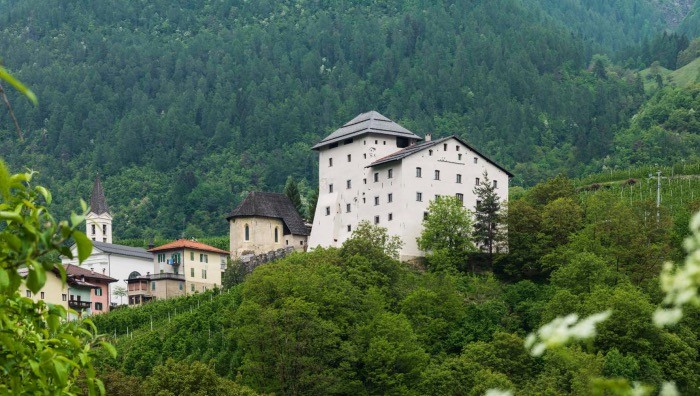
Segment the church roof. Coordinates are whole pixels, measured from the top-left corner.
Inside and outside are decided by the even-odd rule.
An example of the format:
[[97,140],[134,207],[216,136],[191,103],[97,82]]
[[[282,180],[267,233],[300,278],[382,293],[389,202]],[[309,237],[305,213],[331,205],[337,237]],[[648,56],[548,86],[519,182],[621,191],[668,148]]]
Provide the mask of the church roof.
[[389,135],[422,140],[422,138],[376,111],[372,111],[360,114],[329,135],[311,148],[318,149],[324,146],[339,142],[343,140],[370,133]]
[[154,248],[147,250],[150,252],[155,252],[180,249],[187,248],[195,250],[206,251],[216,253],[225,254],[229,254],[229,252],[209,245],[191,240],[184,239],[180,239]]
[[104,193],[104,191],[100,181],[99,174],[95,180],[91,197],[90,202],[90,211],[96,214],[109,213],[109,210]]
[[402,149],[387,156],[378,159],[366,167],[371,167],[399,160],[428,148],[433,147],[453,138],[468,148],[488,162],[495,166],[504,172],[510,177],[514,176],[513,174],[486,156],[481,153],[472,146],[462,139],[453,135],[444,138],[418,143]]
[[106,253],[116,254],[124,256],[142,258],[152,260],[153,257],[152,254],[147,251],[143,248],[138,247],[134,247],[116,244],[104,243],[105,242],[92,241],[93,246],[98,249]]
[[308,236],[309,231],[294,205],[286,195],[278,193],[262,192],[250,192],[240,205],[231,212],[227,218],[227,220],[238,217],[265,217],[282,219],[285,227],[285,234],[303,235]]

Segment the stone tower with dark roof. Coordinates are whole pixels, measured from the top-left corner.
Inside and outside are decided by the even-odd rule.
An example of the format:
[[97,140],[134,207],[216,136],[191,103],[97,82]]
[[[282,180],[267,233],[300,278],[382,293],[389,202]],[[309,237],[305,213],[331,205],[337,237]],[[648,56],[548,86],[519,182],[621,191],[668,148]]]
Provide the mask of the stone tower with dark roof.
[[94,241],[108,243],[112,244],[112,217],[109,211],[104,192],[100,179],[98,174],[95,180],[90,201],[90,209],[86,217],[86,235]]

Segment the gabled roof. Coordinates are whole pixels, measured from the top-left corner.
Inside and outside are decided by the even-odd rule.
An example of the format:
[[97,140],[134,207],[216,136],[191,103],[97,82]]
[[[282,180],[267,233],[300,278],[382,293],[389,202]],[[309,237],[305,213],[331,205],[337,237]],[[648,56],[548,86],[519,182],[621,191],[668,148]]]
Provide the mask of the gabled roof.
[[237,208],[232,211],[227,218],[227,220],[238,217],[259,217],[278,218],[283,221],[285,228],[284,233],[289,234],[309,236],[309,231],[294,205],[286,195],[278,193],[262,192],[250,192]]
[[453,138],[461,143],[488,162],[495,166],[504,172],[510,177],[514,176],[513,174],[486,156],[481,153],[472,146],[462,139],[454,135],[443,138],[419,143],[402,149],[389,155],[378,159],[366,167],[371,167],[399,160],[426,149],[443,143],[448,140]]
[[157,252],[171,250],[176,250],[186,248],[190,249],[210,252],[224,254],[229,254],[229,252],[206,244],[190,240],[184,239],[180,239],[154,248],[148,250],[148,252]]
[[90,211],[96,214],[109,213],[109,209],[107,205],[105,196],[103,188],[100,181],[99,174],[95,180],[91,197],[90,202]]
[[138,247],[134,247],[122,245],[93,241],[93,246],[98,249],[106,253],[116,254],[124,256],[142,258],[152,260],[152,254],[147,251],[146,249]]
[[117,282],[118,280],[109,276],[78,266],[72,264],[68,264],[64,266],[66,271],[66,276],[83,276],[88,279],[102,280],[108,283]]
[[422,138],[374,110],[360,114],[329,135],[321,141],[311,148],[318,149],[324,146],[368,133],[372,133],[396,136],[420,140],[422,140]]

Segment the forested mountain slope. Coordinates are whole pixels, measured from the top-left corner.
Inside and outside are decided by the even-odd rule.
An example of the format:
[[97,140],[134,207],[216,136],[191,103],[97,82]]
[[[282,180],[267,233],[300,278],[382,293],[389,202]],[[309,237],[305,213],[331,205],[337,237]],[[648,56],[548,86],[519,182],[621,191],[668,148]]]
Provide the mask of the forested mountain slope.
[[[122,238],[158,235],[168,237],[226,233],[224,217],[248,190],[279,190],[289,174],[307,181],[306,186],[315,185],[315,157],[309,146],[358,113],[375,109],[420,134],[432,131],[438,136],[457,133],[518,175],[513,182],[527,185],[560,172],[579,174],[593,161],[610,153],[615,133],[644,100],[641,80],[621,69],[609,74],[605,69],[587,70],[594,51],[617,48],[617,30],[640,32],[621,36],[619,45],[633,45],[666,25],[651,1],[626,1],[620,10],[584,0],[564,3],[507,0],[438,2],[428,1],[307,2],[277,1],[144,1],[122,2],[0,0],[0,51],[6,66],[34,89],[41,102],[36,108],[12,92],[11,99],[27,139],[20,141],[3,116],[0,153],[14,166],[32,166],[56,193],[59,214],[73,200],[88,195],[92,178],[100,171],[115,218],[115,232]],[[597,37],[590,34],[603,24],[611,28]],[[575,17],[570,13],[583,7],[591,12]],[[648,19],[644,29],[638,30],[639,18]]]

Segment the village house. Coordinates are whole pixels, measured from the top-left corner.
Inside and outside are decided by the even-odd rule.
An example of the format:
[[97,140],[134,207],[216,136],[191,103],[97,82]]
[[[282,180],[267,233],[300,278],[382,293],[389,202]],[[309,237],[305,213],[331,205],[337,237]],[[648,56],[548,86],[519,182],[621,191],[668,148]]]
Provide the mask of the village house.
[[148,249],[153,255],[151,270],[144,275],[133,273],[127,279],[128,287],[129,305],[138,305],[156,299],[166,299],[201,292],[220,287],[222,274],[225,269],[229,252],[206,244],[190,240],[181,239],[167,244]]
[[[69,286],[69,292],[70,298],[69,303],[77,299],[73,298],[75,295],[79,300],[90,302],[91,314],[101,314],[109,311],[110,303],[109,285],[118,281],[118,280],[109,276],[76,265],[68,264],[65,268],[67,279]],[[71,283],[77,283],[76,279],[92,286],[88,293],[87,299],[83,298],[85,291],[81,288],[74,293],[71,291],[75,288]]]
[[485,171],[502,201],[507,200],[509,180],[512,174],[459,137],[451,136],[433,140],[427,134],[424,140],[419,136],[375,111],[359,115],[312,147],[319,152],[319,196],[309,241],[309,248],[339,246],[348,239],[359,222],[364,221],[387,228],[389,234],[399,236],[405,244],[400,252],[400,259],[406,261],[414,260],[424,255],[418,248],[416,240],[422,231],[422,223],[430,202],[439,196],[453,196],[462,201],[465,207],[473,211],[478,203],[473,188],[481,183]]
[[[50,271],[46,271],[46,281],[44,286],[39,293],[33,293],[25,286],[23,291],[23,295],[37,302],[39,301],[43,301],[48,304],[64,306],[63,307],[68,309],[68,286],[62,281],[59,270],[54,268]],[[23,277],[27,277],[29,269],[25,268],[22,268],[17,271]]]
[[230,226],[230,249],[233,257],[239,257],[245,254],[261,254],[292,246],[296,251],[305,251],[307,247],[307,239],[310,232],[304,221],[289,198],[285,194],[265,192],[250,192],[237,208],[233,210],[227,218]]
[[62,256],[62,264],[67,265],[74,265],[116,279],[116,282],[110,283],[108,297],[108,305],[115,306],[122,303],[121,298],[113,294],[116,287],[122,287],[126,290],[127,284],[126,279],[135,273],[139,275],[152,271],[153,265],[153,255],[142,248],[121,245],[112,243],[112,217],[108,208],[103,188],[98,175],[95,180],[90,201],[90,210],[86,217],[86,234],[93,242],[93,250],[91,255],[80,264],[77,259],[77,249],[75,245],[70,248],[73,253],[73,260]]

